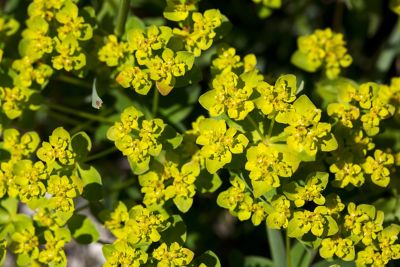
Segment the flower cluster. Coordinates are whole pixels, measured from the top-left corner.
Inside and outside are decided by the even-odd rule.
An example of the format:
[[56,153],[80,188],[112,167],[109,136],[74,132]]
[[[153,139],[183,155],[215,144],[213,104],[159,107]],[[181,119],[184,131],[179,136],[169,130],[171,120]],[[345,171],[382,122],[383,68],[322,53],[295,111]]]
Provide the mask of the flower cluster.
[[[217,188],[204,189],[201,180],[210,180],[219,185],[220,181],[215,172],[232,159],[232,153],[241,153],[248,142],[243,134],[237,134],[235,129],[227,129],[224,121],[219,121],[203,118],[195,127],[203,130],[201,135],[197,133],[194,139],[189,137],[190,131],[184,135],[186,141],[182,142],[182,136],[176,133],[159,119],[147,120],[143,118],[143,113],[133,107],[128,107],[121,115],[121,120],[109,128],[107,135],[110,140],[114,141],[117,148],[128,158],[133,172],[139,175],[139,182],[141,186],[141,191],[144,195],[143,202],[147,208],[154,210],[162,209],[170,205],[169,199],[182,212],[187,212],[192,205],[194,196],[197,191],[203,192],[216,190]],[[183,148],[180,143],[187,145],[185,142],[191,142],[197,152],[187,157],[179,156],[179,150]],[[196,143],[204,146],[201,149],[197,147]],[[202,171],[206,168],[209,173]]]
[[265,202],[259,201],[254,200],[251,193],[246,189],[246,183],[239,177],[235,176],[230,179],[232,186],[218,195],[217,202],[218,205],[229,210],[231,214],[238,217],[240,221],[251,219],[254,225],[259,225],[266,217],[267,213],[266,211],[269,207]]
[[145,30],[141,29],[132,29],[127,34],[127,42],[118,42],[116,35],[109,36],[105,45],[99,51],[99,60],[105,62],[109,66],[119,66],[119,72],[115,80],[124,88],[132,87],[137,93],[146,95],[153,85],[156,85],[161,94],[165,95],[169,93],[175,85],[177,77],[181,77],[192,68],[194,60],[194,56],[190,53],[186,51],[175,51],[167,47],[168,42],[173,36],[171,28],[164,26],[159,27],[152,25]]
[[256,63],[255,60],[254,55],[248,55],[241,61],[234,48],[227,48],[221,47],[218,51],[218,55],[212,62],[213,69],[215,76],[212,82],[212,89],[204,94],[199,99],[200,104],[209,111],[211,116],[218,116],[225,112],[230,118],[237,120],[242,120],[253,110],[255,106],[251,99],[253,92],[259,85],[263,78],[262,75],[258,74],[258,70],[254,69]]
[[387,187],[390,181],[391,169],[394,163],[394,157],[390,151],[383,151],[379,149],[374,150],[375,146],[373,138],[379,134],[382,121],[390,118],[398,112],[398,84],[398,78],[393,78],[390,85],[380,85],[372,82],[364,83],[359,86],[352,81],[343,79],[336,95],[327,106],[327,113],[337,124],[336,131],[342,138],[338,141],[343,144],[334,154],[330,168],[330,170],[335,176],[335,185],[339,187],[346,187],[350,185],[357,187],[362,186],[369,177],[373,183],[381,187]]
[[[134,28],[129,30],[126,35],[126,40],[119,41],[116,35],[108,35],[105,45],[99,49],[98,56],[99,60],[106,63],[109,67],[117,67],[116,81],[124,88],[130,87],[140,94],[146,95],[154,84],[162,95],[167,95],[175,86],[178,79],[182,81],[184,76],[192,69],[195,58],[200,56],[201,52],[210,48],[216,36],[215,29],[221,26],[223,18],[218,10],[208,10],[203,13],[195,12],[197,8],[196,1],[172,1],[167,1],[167,6],[164,13],[166,18],[175,21],[186,21],[190,24],[182,28],[171,28],[167,26],[158,26],[152,25],[146,28]],[[180,42],[181,44],[172,46],[170,42]]]
[[237,129],[231,127],[227,128],[225,121],[221,120],[207,119],[203,119],[198,125],[200,133],[196,140],[196,143],[202,146],[200,152],[200,156],[205,159],[205,164],[208,171],[212,174],[221,168],[226,164],[231,162],[232,158],[232,154],[239,154],[243,152],[249,142],[245,135],[238,133]]
[[166,1],[167,5],[163,13],[164,17],[169,20],[174,21],[183,21],[189,16],[190,12],[195,11],[197,11],[197,3],[199,0],[168,0]]
[[[335,120],[332,124],[321,120],[324,110],[318,109],[306,95],[298,95],[295,75],[284,75],[278,78],[274,86],[265,82],[257,69],[255,59],[248,55],[242,61],[233,48],[222,47],[218,51],[211,68],[213,77],[212,89],[200,97],[199,101],[209,112],[212,117],[224,118],[230,127],[240,131],[245,129],[246,143],[239,153],[246,153],[247,162],[240,166],[233,166],[220,163],[212,172],[223,167],[229,169],[231,176],[231,186],[219,194],[216,204],[228,210],[241,221],[251,219],[255,226],[265,221],[268,227],[276,229],[286,228],[289,236],[303,241],[320,250],[320,255],[325,258],[338,257],[346,261],[356,261],[357,266],[366,266],[374,261],[363,263],[364,249],[373,251],[383,261],[375,260],[376,264],[398,258],[396,239],[391,242],[384,254],[377,238],[385,232],[382,219],[383,212],[370,213],[368,218],[361,214],[359,224],[350,226],[349,220],[354,216],[346,213],[346,206],[337,194],[325,194],[326,189],[331,186],[345,187],[351,184],[359,188],[364,182],[366,177],[370,177],[372,182],[382,187],[387,187],[395,160],[393,154],[375,148],[371,138],[379,133],[379,121],[394,115],[398,89],[394,86],[380,86],[369,83],[357,86],[352,82],[340,81],[341,85],[337,96],[339,101],[330,100],[326,110],[329,116]],[[201,137],[210,128],[214,134],[205,136],[204,140],[213,146],[213,157],[221,154],[215,149],[219,143],[214,137],[219,130],[225,131],[224,123],[216,119],[209,128],[201,127],[203,123],[212,120],[201,118],[192,132]],[[322,168],[305,176],[303,172],[296,171],[303,166],[302,162],[318,161],[316,156],[330,151],[332,156],[326,156],[325,160],[331,163],[329,170]],[[282,132],[274,130],[278,122]],[[349,214],[353,208],[351,203],[347,208]],[[330,175],[327,171],[332,172],[334,180],[330,181]],[[358,209],[362,210],[364,206],[373,207],[361,204]],[[203,149],[195,152],[200,156]],[[269,120],[269,124],[264,122],[262,118]],[[368,155],[372,149],[374,155]],[[230,146],[225,145],[226,152]],[[395,78],[391,83],[396,84]]]
[[210,48],[214,40],[217,36],[216,30],[221,26],[225,19],[219,10],[213,9],[208,9],[203,14],[199,12],[193,12],[191,18],[189,17],[192,21],[190,26],[179,29],[180,28],[174,28],[174,33],[177,37],[182,39],[185,49],[190,52],[194,54],[195,57],[199,57],[202,52]]
[[[314,72],[323,67],[326,76],[315,85],[318,97],[301,94],[305,84],[292,74],[281,74],[269,77],[262,74],[254,54],[240,56],[234,48],[220,43],[214,50],[212,46],[227,30],[227,18],[216,9],[199,10],[197,0],[166,0],[163,23],[144,22],[137,17],[124,18],[130,11],[122,0],[116,25],[115,35],[105,28],[96,29],[95,23],[103,23],[113,12],[113,0],[95,8],[84,6],[76,0],[33,0],[28,4],[26,28],[22,29],[16,58],[10,58],[9,47],[13,40],[8,37],[18,32],[19,23],[8,15],[0,15],[0,134],[0,264],[6,251],[14,252],[18,266],[68,266],[64,247],[72,241],[84,244],[98,241],[100,236],[90,216],[79,212],[87,207],[114,237],[110,243],[103,246],[104,266],[219,266],[219,260],[210,250],[195,258],[191,241],[186,245],[186,227],[179,213],[187,213],[204,193],[215,193],[216,203],[241,221],[251,220],[254,226],[265,224],[268,228],[285,230],[288,238],[294,238],[318,251],[323,259],[339,258],[344,261],[354,261],[357,267],[384,266],[393,260],[400,259],[399,226],[379,208],[364,202],[361,190],[397,194],[400,154],[398,145],[387,145],[391,131],[400,121],[400,77],[393,78],[389,84],[366,82],[360,84],[340,76],[341,70],[353,63],[342,34],[326,29],[298,38],[298,50],[292,55],[292,62],[305,71]],[[41,100],[39,92],[49,84],[63,84],[72,80],[73,84],[88,88],[90,84],[65,74],[99,78],[110,85],[110,95],[116,99],[115,106],[98,111],[100,115],[52,105],[53,97],[46,102],[51,108],[100,123],[95,132],[96,137],[106,137],[114,143],[110,149],[88,158],[92,145],[88,134],[74,131],[82,126],[94,132],[92,121],[69,132],[62,127],[54,129],[48,138],[42,142],[38,132],[19,130],[28,128],[30,118],[40,119],[42,112],[26,118],[24,110],[38,110]],[[95,168],[87,163],[114,150],[114,146],[126,158],[133,173],[132,181],[141,187],[114,198],[102,198],[102,178]],[[167,107],[170,96],[166,102],[159,101],[159,93],[164,96],[176,87],[183,87],[191,106],[176,105]],[[259,15],[265,17],[281,6],[281,0],[252,0],[259,5]],[[199,112],[190,113],[196,101],[209,113],[194,120],[190,130],[182,121]],[[141,96],[135,101],[114,90],[119,86],[132,89]],[[148,107],[149,93],[154,88],[152,113]],[[392,9],[399,14],[398,1],[391,1]],[[203,73],[209,83],[197,84]],[[304,91],[309,93],[312,88],[308,83]],[[201,69],[206,61],[210,69]],[[108,211],[116,199],[114,211]],[[76,120],[60,116],[68,122]],[[93,95],[97,94],[94,82]]]
[[373,136],[379,133],[379,125],[382,120],[390,118],[394,114],[399,90],[396,85],[396,79],[393,79],[393,85],[389,86],[376,84],[371,82],[366,83],[356,86],[350,83],[345,84],[348,85],[342,89],[339,89],[339,93],[337,99],[338,102],[330,103],[327,108],[328,115],[338,119],[342,125],[348,128],[356,128],[360,125],[367,135]]
[[[110,214],[109,219],[105,222],[105,226],[117,237],[113,244],[106,245],[102,248],[106,259],[105,267],[118,266],[142,266],[146,264],[153,264],[158,267],[169,266],[188,266],[192,261],[194,257],[194,253],[190,250],[182,246],[179,242],[168,239],[167,232],[174,227],[173,223],[178,217],[169,218],[164,215],[149,210],[140,205],[134,206],[128,210],[125,204],[120,202],[115,210]],[[150,252],[146,247],[156,243],[160,244]]]
[[[17,256],[17,261],[20,266],[34,265],[40,263],[52,266],[66,266],[66,258],[64,250],[64,245],[71,240],[71,230],[65,226],[74,215],[75,208],[74,199],[84,193],[86,174],[82,161],[90,148],[90,141],[83,132],[78,133],[71,137],[67,131],[60,127],[54,130],[48,141],[40,143],[39,135],[35,132],[27,132],[23,134],[12,128],[4,130],[1,148],[9,153],[9,159],[1,162],[0,175],[0,195],[2,199],[0,203],[1,209],[5,211],[2,218],[14,218],[1,220],[2,233],[3,237],[9,237],[12,250]],[[32,211],[32,215],[17,214],[18,201],[27,205]],[[42,240],[37,237],[38,231],[45,235]],[[88,146],[82,148],[84,140]],[[34,162],[35,154],[39,160]]]
[[261,196],[274,188],[277,188],[281,186],[280,177],[291,177],[298,167],[298,164],[291,154],[285,151],[280,149],[280,146],[268,145],[262,143],[257,144],[259,145],[248,148],[246,156],[247,158],[245,169],[249,171],[249,177],[251,181],[252,188],[254,189],[254,195],[257,197]]
[[82,42],[92,38],[92,26],[86,22],[84,17],[86,16],[86,21],[90,16],[90,11],[86,10],[80,17],[78,7],[72,0],[52,1],[46,1],[34,0],[28,8],[28,13],[29,17],[26,22],[27,27],[22,34],[23,38],[20,45],[21,56],[29,58],[33,63],[43,58],[47,55],[51,55],[52,66],[57,70],[76,71],[80,70],[86,63],[86,57],[82,50]]
[[189,162],[185,164],[179,169],[178,165],[172,161],[167,161],[163,166],[151,168],[152,170],[140,176],[139,177],[139,182],[142,187],[142,192],[145,193],[143,200],[143,202],[147,207],[156,208],[162,207],[167,200],[172,199],[177,208],[182,212],[187,212],[192,205],[194,196],[196,192],[195,182],[200,173],[199,165],[194,162]]
[[145,172],[149,169],[149,165],[151,157],[157,157],[162,150],[163,146],[161,139],[163,138],[162,134],[165,133],[166,124],[160,119],[155,119],[149,120],[143,119],[143,113],[139,111],[133,106],[124,110],[121,115],[120,121],[116,122],[113,126],[109,128],[107,135],[108,139],[115,142],[115,146],[122,152],[124,156],[127,156],[132,168],[135,173],[140,174]]
[[313,33],[309,35],[299,37],[298,42],[298,50],[292,55],[292,63],[302,69],[310,72],[314,72],[323,65],[326,75],[329,79],[334,79],[338,77],[342,68],[348,67],[352,62],[352,57],[347,52],[346,44],[341,33],[336,33],[328,28],[323,30],[318,29]]
[[[86,64],[86,57],[82,47],[82,43],[92,38],[93,30],[91,25],[87,21],[92,15],[90,9],[84,9],[83,14],[79,15],[79,10],[77,5],[72,0],[52,1],[47,1],[35,0],[28,6],[28,18],[26,21],[26,27],[22,32],[22,38],[19,43],[19,53],[21,58],[13,60],[9,74],[13,81],[12,86],[0,84],[0,106],[3,113],[10,119],[14,119],[21,116],[24,110],[29,109],[34,110],[38,108],[37,98],[38,90],[44,87],[55,70],[80,71]],[[9,35],[16,31],[18,25],[14,20],[10,19],[0,18],[0,35],[4,34]]]

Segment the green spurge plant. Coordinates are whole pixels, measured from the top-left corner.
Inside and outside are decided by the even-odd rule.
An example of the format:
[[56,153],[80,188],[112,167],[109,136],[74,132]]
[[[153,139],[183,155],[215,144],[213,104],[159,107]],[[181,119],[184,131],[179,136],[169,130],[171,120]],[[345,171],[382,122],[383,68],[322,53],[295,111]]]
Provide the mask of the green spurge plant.
[[[396,26],[387,43],[381,44],[382,54],[377,56],[376,74],[368,58],[355,51],[361,44],[343,29],[343,13],[360,12],[370,1],[336,1],[332,29],[295,13],[315,14],[315,10],[325,10],[329,4],[273,0],[233,1],[231,11],[216,1],[176,0],[128,1],[35,0],[28,2],[11,0],[0,7],[0,266],[69,266],[75,259],[69,248],[79,245],[100,244],[102,251],[96,261],[84,266],[197,266],[201,267],[234,266],[314,267],[329,266],[398,266],[400,257],[400,212],[398,205],[400,198],[400,73],[397,67],[400,30]],[[260,30],[286,45],[265,59],[259,51],[264,44],[247,48],[245,38],[258,38],[239,23],[245,9],[235,14],[237,8],[247,7],[249,25],[255,22],[266,27]],[[281,37],[288,24],[278,19],[283,15],[294,23],[296,35]],[[389,17],[400,13],[399,1],[392,1],[384,7]],[[249,242],[246,237],[264,230],[268,233]],[[292,62],[285,67],[272,69],[273,63]],[[276,22],[281,26],[273,30],[266,25]],[[236,240],[243,252],[232,250]],[[375,26],[368,30],[371,38]],[[361,76],[365,64],[367,74]]]

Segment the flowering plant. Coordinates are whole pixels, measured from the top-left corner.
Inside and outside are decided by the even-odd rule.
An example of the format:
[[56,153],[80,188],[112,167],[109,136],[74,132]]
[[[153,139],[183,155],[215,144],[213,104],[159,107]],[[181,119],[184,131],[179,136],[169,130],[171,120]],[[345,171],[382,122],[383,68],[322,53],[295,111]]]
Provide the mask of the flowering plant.
[[[362,1],[337,1],[333,28],[316,27],[310,22],[296,22],[295,33],[281,43],[294,43],[284,54],[289,67],[273,70],[256,48],[242,46],[235,38],[253,38],[252,33],[236,33],[238,14],[216,3],[204,0],[158,0],[134,3],[127,0],[92,1],[64,0],[34,0],[29,3],[13,0],[0,7],[0,263],[28,266],[63,267],[73,260],[68,247],[101,245],[101,254],[91,266],[229,266],[357,266],[396,266],[400,257],[400,212],[398,208],[400,179],[400,76],[389,71],[399,50],[392,49],[400,33],[397,26],[389,38],[390,45],[377,60],[377,69],[383,74],[379,79],[352,73],[366,59],[356,52],[356,42],[342,27],[343,13],[360,12]],[[248,20],[267,24],[289,14],[296,20],[305,19],[291,10],[325,9],[325,4],[287,3],[276,0],[242,0],[238,7],[249,6],[256,15]],[[262,231],[268,234],[256,236],[254,244],[237,244],[240,250],[225,249],[224,242],[235,240],[241,241]],[[386,8],[400,15],[400,1],[392,1]],[[281,60],[278,50],[273,60]],[[112,28],[109,22],[112,17],[116,18]],[[160,17],[150,17],[155,11]]]

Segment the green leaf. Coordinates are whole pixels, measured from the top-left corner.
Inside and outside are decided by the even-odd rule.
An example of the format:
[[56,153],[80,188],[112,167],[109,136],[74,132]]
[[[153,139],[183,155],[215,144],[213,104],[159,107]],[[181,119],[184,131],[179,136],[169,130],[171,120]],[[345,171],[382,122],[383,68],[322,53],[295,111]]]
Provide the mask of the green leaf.
[[27,266],[30,262],[31,264],[31,260],[29,256],[30,255],[25,254],[18,254],[17,257],[17,262],[16,260],[17,266]]
[[105,244],[104,246],[103,244],[102,250],[103,254],[106,259],[112,257],[114,250],[115,252],[114,244]]
[[18,204],[18,200],[16,198],[12,198],[10,197],[1,201],[1,206],[5,208],[5,209],[11,217],[14,217],[17,213]]
[[21,231],[30,227],[32,227],[32,218],[25,214],[18,214],[13,218],[13,222],[15,229],[15,231]]
[[185,213],[189,210],[193,203],[193,199],[189,197],[184,197],[178,196],[174,198],[173,201],[176,206],[181,212]]
[[306,55],[297,50],[292,56],[291,59],[291,63],[297,67],[308,72],[316,72],[317,70],[320,66],[320,64],[314,63],[309,61]]
[[226,209],[232,209],[230,198],[229,192],[225,191],[219,193],[216,201],[218,206],[219,206]]
[[81,164],[77,164],[77,168],[79,175],[83,182],[83,190],[82,197],[83,197],[90,201],[95,201],[103,198],[103,194],[102,181],[101,177],[98,171],[92,166]]
[[29,151],[35,151],[40,143],[40,139],[39,135],[35,132],[27,132],[22,136],[22,140],[25,136],[29,136],[30,139],[29,144],[27,144]]
[[99,233],[96,228],[96,227],[93,222],[89,219],[89,217],[79,214],[75,214],[68,220],[67,224],[72,234],[72,235],[77,242],[81,244],[89,244],[95,242],[99,239]]
[[217,161],[219,160],[206,159],[206,168],[209,173],[213,174],[215,173],[225,165],[225,162]]
[[219,174],[213,173],[215,174],[211,174],[203,170],[197,178],[195,182],[196,189],[202,193],[206,193],[209,192],[211,193],[215,191],[221,186],[222,182],[222,181],[218,175]]
[[311,162],[315,161],[316,157],[316,155],[311,155],[307,153],[304,151],[301,152],[296,154],[296,157],[298,161],[307,162]]
[[291,254],[291,258],[292,266],[301,267],[309,267],[312,261],[313,256],[309,249],[304,245],[300,242],[296,240],[294,246],[292,246],[290,253]]
[[304,231],[300,228],[297,220],[293,219],[291,219],[288,224],[287,231],[287,233],[289,237],[298,238],[302,237],[304,235]]
[[143,174],[144,173],[149,170],[150,157],[146,157],[144,161],[140,162],[137,162],[128,157],[128,161],[133,173],[137,175]]
[[275,266],[274,262],[267,258],[259,256],[246,256],[244,259],[244,267],[275,267]]
[[77,161],[81,161],[86,158],[92,147],[92,143],[90,138],[86,133],[81,131],[73,135],[71,139],[71,145],[72,149],[77,155]]
[[67,241],[67,242],[71,240],[71,234],[69,230],[70,229],[64,228],[56,228],[52,231],[54,231],[54,235],[57,240],[62,240]]
[[336,139],[334,135],[330,133],[326,138],[322,140],[321,149],[323,151],[333,151],[337,149],[338,148],[338,144]]
[[163,15],[166,19],[173,21],[180,21],[185,20],[189,13],[188,11],[175,11],[172,7],[170,8],[167,7],[164,12]]
[[206,92],[199,97],[199,102],[203,108],[204,108],[209,111],[210,109],[218,103],[216,97],[216,90],[211,90]]
[[315,110],[316,108],[316,107],[312,101],[311,101],[307,95],[301,95],[301,96],[297,98],[293,105],[297,113],[298,112],[300,114],[306,114],[311,111],[311,112]]
[[162,141],[173,149],[176,149],[181,143],[183,139],[182,135],[175,131],[175,129],[168,125],[167,124],[162,133],[161,138]]
[[326,216],[325,218],[326,218],[328,223],[324,226],[327,228],[327,236],[331,236],[337,233],[339,229],[339,228],[336,221],[330,216]]
[[328,182],[329,178],[329,173],[323,172],[314,172],[316,173],[311,173],[307,178],[308,183],[318,184],[322,188],[324,189],[326,186]]
[[11,220],[11,218],[9,212],[5,209],[1,207],[0,208],[0,225],[9,223]]
[[4,263],[6,256],[6,251],[7,241],[5,240],[1,240],[0,243],[0,265],[1,267]]
[[168,123],[172,123],[174,126],[181,123],[185,118],[189,116],[193,109],[193,105],[183,107],[183,106],[179,104],[175,104],[166,108],[160,108],[159,110],[163,117],[168,118]]
[[263,76],[258,73],[258,70],[252,70],[254,71],[249,71],[244,73],[240,75],[241,80],[245,83],[245,86],[251,88],[255,88],[259,83],[259,82],[263,80]]
[[194,260],[193,264],[190,266],[209,267],[221,267],[220,261],[219,260],[216,254],[210,250],[208,250]]
[[326,79],[321,81],[316,84],[316,91],[317,93],[321,98],[323,100],[322,107],[326,107],[329,104],[334,102],[341,101],[347,102],[346,100],[341,98],[342,93],[348,94],[349,88],[351,88],[355,90],[358,86],[355,82],[349,79],[340,77],[339,78],[332,80]]
[[194,57],[193,53],[192,53],[185,51],[180,51],[176,53],[175,60],[177,62],[181,62],[185,64],[188,70],[190,70],[193,66],[194,61]]
[[161,95],[165,96],[169,94],[172,90],[175,87],[170,83],[168,83],[164,81],[158,81],[157,83],[156,81],[156,86]]
[[263,195],[273,189],[266,181],[260,181],[252,180],[251,182],[253,190],[254,190],[254,197],[258,198],[259,197]]
[[161,232],[161,239],[166,243],[169,245],[175,242],[176,242],[182,245],[186,242],[186,236],[187,238],[186,230],[186,226],[184,222],[180,216],[178,215],[172,215],[168,220],[170,224],[170,225],[165,231]]
[[286,261],[285,248],[283,240],[281,231],[279,230],[271,229],[267,227],[267,234],[270,250],[271,248],[271,253],[274,264],[275,267],[285,267],[287,266]]
[[145,30],[145,26],[146,27],[144,23],[139,17],[132,15],[131,14],[127,20],[125,27],[125,32],[127,32],[131,29],[136,29]]
[[11,224],[1,225],[0,226],[0,240],[5,240],[8,236],[10,234],[14,232],[15,232],[15,230],[14,225],[10,223]]
[[59,139],[64,140],[71,140],[70,134],[62,127],[59,127],[54,130],[49,138],[49,143],[54,146],[58,147],[59,146],[58,141],[59,143]]

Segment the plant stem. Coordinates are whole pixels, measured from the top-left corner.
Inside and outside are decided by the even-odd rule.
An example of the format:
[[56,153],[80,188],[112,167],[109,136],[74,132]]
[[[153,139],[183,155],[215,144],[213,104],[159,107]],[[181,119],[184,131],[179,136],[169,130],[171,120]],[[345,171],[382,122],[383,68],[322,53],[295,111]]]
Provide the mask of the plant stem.
[[49,110],[48,113],[49,116],[66,123],[69,124],[73,125],[77,125],[81,123],[80,121],[76,120],[64,115],[54,111]]
[[78,78],[77,78],[70,76],[64,75],[60,75],[56,77],[56,80],[70,84],[85,88],[91,89],[92,87],[92,85],[90,83],[86,82],[85,81]]
[[[71,134],[74,134],[86,128],[90,127],[90,125],[94,122],[89,120],[90,121],[84,122],[86,123],[81,123],[77,125],[73,128],[70,131]],[[113,113],[113,109],[109,109],[102,112],[101,111],[101,116],[108,116],[112,114]]]
[[88,203],[85,204],[80,207],[75,209],[74,212],[75,213],[77,213],[89,207],[90,205],[89,201]]
[[129,10],[129,0],[120,0],[120,4],[118,13],[117,18],[116,26],[114,32],[118,37],[122,36],[125,30],[125,26]]
[[57,104],[53,104],[49,102],[47,102],[47,106],[51,109],[52,109],[67,113],[68,114],[75,115],[79,117],[95,121],[111,124],[113,123],[113,121],[109,119],[89,113],[77,110],[72,108],[61,106]]
[[292,263],[291,265],[291,256],[290,249],[291,251],[290,244],[290,236],[289,238],[287,231],[288,233],[287,229],[285,232],[286,240],[286,249],[287,265],[289,267],[291,267]]
[[97,243],[104,245],[112,244],[110,242],[104,241],[100,239],[96,241],[98,242]]
[[279,230],[270,228],[266,225],[268,243],[270,248],[270,252],[274,263],[274,266],[279,267],[287,267],[289,266],[287,262],[286,263],[287,257],[285,254],[286,252],[283,238],[282,237],[282,232]]
[[274,116],[271,121],[270,125],[269,126],[267,137],[270,138],[272,134],[273,129],[275,122],[275,116]]
[[157,88],[155,88],[154,91],[152,107],[152,113],[153,117],[156,117],[157,111],[158,113],[159,97],[159,92]]
[[250,122],[257,132],[261,140],[264,140],[264,136],[257,124],[254,120],[250,115],[249,113],[246,117],[246,119]]
[[111,147],[105,150],[99,152],[93,155],[88,157],[85,161],[85,163],[88,162],[92,161],[107,155],[115,152],[116,150],[117,152],[117,148],[114,146],[112,147]]

